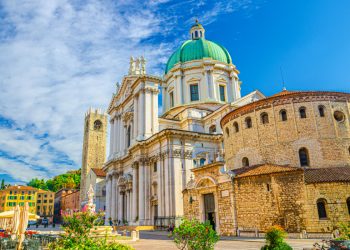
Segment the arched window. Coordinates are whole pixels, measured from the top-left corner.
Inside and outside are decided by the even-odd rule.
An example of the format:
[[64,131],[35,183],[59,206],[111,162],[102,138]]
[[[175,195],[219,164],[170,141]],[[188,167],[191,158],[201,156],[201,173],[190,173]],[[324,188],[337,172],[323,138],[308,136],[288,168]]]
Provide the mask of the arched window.
[[229,129],[230,128],[226,127],[225,132],[226,132],[226,136],[229,137],[230,131],[229,133]]
[[242,160],[242,166],[244,167],[248,167],[249,165],[249,159],[246,157],[245,156]]
[[346,201],[349,215],[350,215],[350,197],[348,197]]
[[198,38],[198,31],[195,31],[195,38]]
[[211,125],[209,128],[209,133],[212,134],[216,133],[216,125]]
[[245,120],[246,128],[251,128],[252,126],[252,121],[250,117],[247,117]]
[[307,117],[306,114],[306,108],[304,107],[300,107],[299,110],[300,118],[303,119]]
[[131,143],[131,126],[129,125],[127,129],[127,147],[129,147]]
[[326,205],[326,200],[322,199],[318,199],[317,202],[317,207],[319,219],[325,219],[327,218]]
[[320,117],[324,117],[325,115],[325,107],[323,105],[319,105],[318,108]]
[[202,37],[202,31],[200,31],[200,37]]
[[203,166],[205,164],[206,160],[205,158],[201,158],[200,161],[200,166]]
[[281,121],[287,121],[287,111],[285,110],[281,110],[280,113]]
[[197,162],[194,158],[193,160],[193,166],[196,167],[197,167]]
[[349,156],[350,154],[350,147],[349,145],[348,150]]
[[102,126],[102,122],[100,120],[96,120],[94,123],[94,129],[96,130],[100,130]]
[[233,124],[234,130],[236,133],[239,132],[239,126],[237,122],[234,122]]
[[300,149],[299,150],[299,155],[300,165],[303,166],[309,166],[309,159],[308,150],[306,148],[302,148]]
[[261,123],[264,124],[268,124],[269,122],[269,118],[267,113],[265,112],[261,114]]

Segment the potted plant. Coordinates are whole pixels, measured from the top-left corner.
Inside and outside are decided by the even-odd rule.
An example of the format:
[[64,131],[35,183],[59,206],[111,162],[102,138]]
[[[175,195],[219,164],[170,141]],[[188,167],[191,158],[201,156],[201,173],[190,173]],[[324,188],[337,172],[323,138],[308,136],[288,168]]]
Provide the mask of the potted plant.
[[340,223],[338,226],[339,233],[339,237],[335,238],[335,239],[330,241],[331,248],[338,249],[344,249],[346,246],[346,250],[350,248],[350,222],[346,222],[348,223]]

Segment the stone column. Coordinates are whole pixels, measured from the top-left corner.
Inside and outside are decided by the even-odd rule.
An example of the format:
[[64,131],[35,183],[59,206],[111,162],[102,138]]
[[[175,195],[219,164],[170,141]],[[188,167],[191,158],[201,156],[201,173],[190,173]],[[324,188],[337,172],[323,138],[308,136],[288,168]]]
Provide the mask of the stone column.
[[164,216],[166,216],[166,217],[170,215],[170,203],[169,205],[170,200],[169,193],[170,189],[169,180],[169,162],[168,155],[166,155],[164,159],[164,196]]
[[125,202],[126,202],[125,206],[126,210],[125,208],[125,213],[124,218],[125,216],[125,220],[129,221],[129,212],[130,214],[129,210],[130,212],[129,201],[129,197],[130,199],[129,194],[129,190],[126,190],[125,193]]
[[115,141],[114,146],[114,150],[113,148],[114,155],[119,155],[120,147],[120,143],[119,126],[119,117],[118,115],[115,119],[114,124],[114,143]]
[[122,194],[121,189],[122,188],[118,187],[118,221],[119,219],[122,223],[123,219],[123,192]]
[[116,184],[116,176],[113,172],[112,179],[112,193],[111,210],[111,214],[112,220],[115,220],[117,218],[116,209],[116,199],[117,197],[116,190],[117,192],[116,187],[117,189]]
[[138,134],[138,112],[139,114],[138,105],[138,96],[137,94],[134,98],[134,110],[133,121],[134,119],[133,125],[134,135],[134,139],[137,140]]
[[145,217],[144,194],[144,162],[142,161],[140,166],[139,167],[139,204],[139,224],[142,225],[143,225]]
[[106,177],[106,201],[105,218],[105,225],[109,225],[109,217],[111,217],[110,211],[111,213],[110,204],[110,199],[111,189],[110,182],[111,184],[110,176],[109,172]]
[[124,154],[126,146],[125,139],[126,138],[125,127],[123,121],[121,121],[120,130],[121,131],[120,136],[121,149],[120,150],[121,154],[119,155],[123,156],[125,153]]
[[158,132],[159,130],[158,110],[158,91],[156,91],[152,93],[152,133],[154,134]]
[[114,141],[115,143],[114,136],[114,119],[110,119],[110,143],[109,158],[110,160],[113,156],[114,150]]
[[167,110],[166,101],[166,89],[163,85],[161,88],[162,94],[162,113],[163,113]]
[[232,71],[230,75],[232,87],[233,87],[233,97],[234,101],[240,98],[241,98],[240,88],[237,74],[233,71]]
[[161,168],[161,159],[157,161],[157,190],[158,208],[158,216],[163,216],[163,212],[162,201],[163,200],[162,193],[162,174],[163,170]]
[[141,140],[143,140],[145,136],[145,114],[146,110],[145,99],[145,93],[143,89],[141,92],[140,90],[140,95],[139,102],[140,106],[139,107],[140,115],[139,126],[139,130],[141,138]]
[[150,215],[149,216],[150,208],[150,172],[149,174],[150,167],[149,162],[146,162],[144,166],[144,181],[145,185],[144,190],[145,193],[144,198],[145,216],[145,224],[148,225],[149,225]]
[[152,132],[152,107],[152,98],[151,91],[150,89],[146,89],[144,95],[145,100],[144,105],[145,106],[144,109],[145,113],[144,114],[144,133],[145,139],[151,136]]
[[136,221],[137,213],[138,204],[137,203],[137,170],[137,165],[133,165],[133,171],[132,169],[133,174],[132,191],[133,192],[132,197],[132,221]]

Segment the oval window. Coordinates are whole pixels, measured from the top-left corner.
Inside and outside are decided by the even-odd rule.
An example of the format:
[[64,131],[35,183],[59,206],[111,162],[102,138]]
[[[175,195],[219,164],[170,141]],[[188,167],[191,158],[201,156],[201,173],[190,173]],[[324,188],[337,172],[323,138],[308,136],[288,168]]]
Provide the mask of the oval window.
[[335,111],[334,114],[334,119],[339,122],[343,122],[345,119],[345,114],[343,112],[339,111]]

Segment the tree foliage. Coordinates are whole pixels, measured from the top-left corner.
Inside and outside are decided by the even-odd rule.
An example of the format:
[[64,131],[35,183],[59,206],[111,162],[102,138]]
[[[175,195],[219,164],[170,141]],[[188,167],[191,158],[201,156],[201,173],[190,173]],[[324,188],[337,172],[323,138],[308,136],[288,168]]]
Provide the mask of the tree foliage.
[[275,225],[277,226],[273,226],[267,230],[265,237],[266,241],[267,244],[260,249],[262,250],[292,250],[292,249],[284,240],[287,236],[287,234],[282,227]]
[[79,189],[80,185],[80,180],[81,172],[82,171],[79,170],[75,171],[68,171],[67,173],[56,176],[54,178],[46,180],[42,179],[35,178],[29,181],[28,186],[45,190],[49,190],[55,192],[63,188],[75,189]]
[[215,243],[219,240],[219,236],[217,234],[212,228],[209,222],[201,223],[197,220],[193,219],[191,220],[183,219],[180,225],[173,230],[172,236],[174,237],[174,241],[177,247],[182,250],[186,249],[195,250],[193,249],[200,250],[210,250],[214,249]]
[[133,250],[133,248],[129,246],[114,242],[115,243],[108,243],[106,239],[98,239],[90,237],[90,230],[94,227],[100,224],[101,220],[103,221],[103,213],[78,212],[78,213],[63,215],[64,224],[62,225],[65,232],[58,241],[50,244],[48,249],[57,250],[118,250]]
[[3,190],[11,186],[10,184],[5,184],[5,180],[3,179],[2,178],[0,186],[0,190]]

